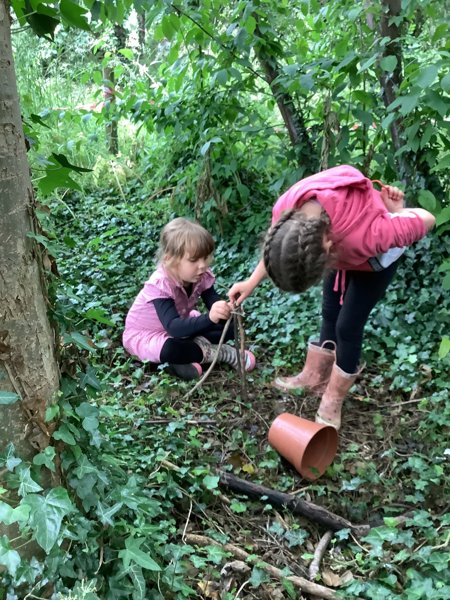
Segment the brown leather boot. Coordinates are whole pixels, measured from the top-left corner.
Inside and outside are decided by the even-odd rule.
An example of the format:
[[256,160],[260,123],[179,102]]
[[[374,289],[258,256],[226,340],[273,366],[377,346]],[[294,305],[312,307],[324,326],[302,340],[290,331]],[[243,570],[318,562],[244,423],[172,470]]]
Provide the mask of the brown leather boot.
[[361,371],[361,369],[352,375],[345,372],[334,363],[329,382],[323,394],[318,410],[316,414],[315,421],[324,424],[333,426],[338,431],[341,424],[341,412],[344,399]]
[[[277,377],[273,383],[275,387],[284,391],[296,390],[294,391],[306,390],[315,394],[320,395],[324,392],[330,377],[332,368],[335,360],[335,344],[333,341],[325,341],[320,347],[317,342],[309,342],[304,366],[302,370],[298,375],[287,377]],[[332,350],[323,347],[326,343],[334,345],[334,349]]]

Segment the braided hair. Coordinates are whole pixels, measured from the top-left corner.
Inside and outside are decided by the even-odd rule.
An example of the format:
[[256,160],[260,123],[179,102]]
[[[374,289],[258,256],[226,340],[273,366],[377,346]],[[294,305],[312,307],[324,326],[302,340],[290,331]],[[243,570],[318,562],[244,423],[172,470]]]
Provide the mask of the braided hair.
[[331,224],[328,215],[323,210],[318,218],[309,218],[297,209],[293,209],[284,213],[277,222],[269,229],[264,242],[263,258],[266,271],[276,286],[285,291],[294,292],[302,292],[320,281],[325,271],[328,261],[328,255],[323,245],[325,235],[329,230]]

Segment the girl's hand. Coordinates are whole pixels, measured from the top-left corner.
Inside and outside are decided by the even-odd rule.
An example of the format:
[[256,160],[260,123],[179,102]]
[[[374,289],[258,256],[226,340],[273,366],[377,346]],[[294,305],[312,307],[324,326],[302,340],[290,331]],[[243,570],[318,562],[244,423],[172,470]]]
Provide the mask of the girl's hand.
[[265,268],[263,259],[261,259],[249,279],[242,282],[235,283],[228,292],[228,296],[232,306],[239,306],[267,276],[267,272]]
[[223,300],[221,300],[214,303],[211,308],[209,312],[209,317],[211,321],[217,324],[221,320],[226,320],[230,317],[231,309],[229,303]]
[[254,287],[248,280],[241,282],[235,283],[228,292],[231,304],[234,305],[235,302],[237,307],[250,295],[254,288]]
[[381,198],[386,207],[389,212],[393,213],[397,212],[403,208],[404,204],[404,193],[400,189],[393,186],[383,186],[381,192]]

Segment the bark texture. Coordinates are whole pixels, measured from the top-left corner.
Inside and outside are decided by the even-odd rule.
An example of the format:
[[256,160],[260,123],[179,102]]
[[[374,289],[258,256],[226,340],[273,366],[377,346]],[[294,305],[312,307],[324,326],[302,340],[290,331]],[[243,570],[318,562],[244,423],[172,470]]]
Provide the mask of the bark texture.
[[[319,162],[317,152],[312,143],[302,114],[300,110],[296,109],[292,96],[284,90],[279,80],[281,74],[281,69],[276,57],[268,51],[269,45],[265,42],[264,37],[258,25],[257,26],[255,32],[260,41],[254,46],[254,50],[264,72],[266,80],[273,94],[287,130],[291,144],[298,155],[299,163],[305,170],[305,175],[311,174],[317,171],[319,167]],[[254,12],[254,17],[258,22],[258,16]]]
[[10,391],[18,394],[22,400],[11,405],[0,405],[0,452],[10,442],[14,443],[17,454],[23,458],[29,458],[50,442],[44,419],[46,405],[55,398],[59,385],[59,376],[55,353],[54,335],[49,322],[38,245],[28,234],[34,231],[34,201],[21,118],[11,44],[9,9],[7,0],[0,0],[0,247],[0,391]]

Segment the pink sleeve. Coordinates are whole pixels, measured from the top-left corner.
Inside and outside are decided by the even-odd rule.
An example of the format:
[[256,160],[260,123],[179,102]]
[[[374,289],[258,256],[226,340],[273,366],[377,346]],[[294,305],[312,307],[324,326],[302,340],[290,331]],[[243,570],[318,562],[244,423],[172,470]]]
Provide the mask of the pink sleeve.
[[412,244],[425,236],[427,232],[426,226],[421,218],[413,213],[405,213],[401,214],[389,213],[382,213],[374,220],[366,234],[366,244],[372,246],[374,255],[385,252],[392,248],[408,246]]

